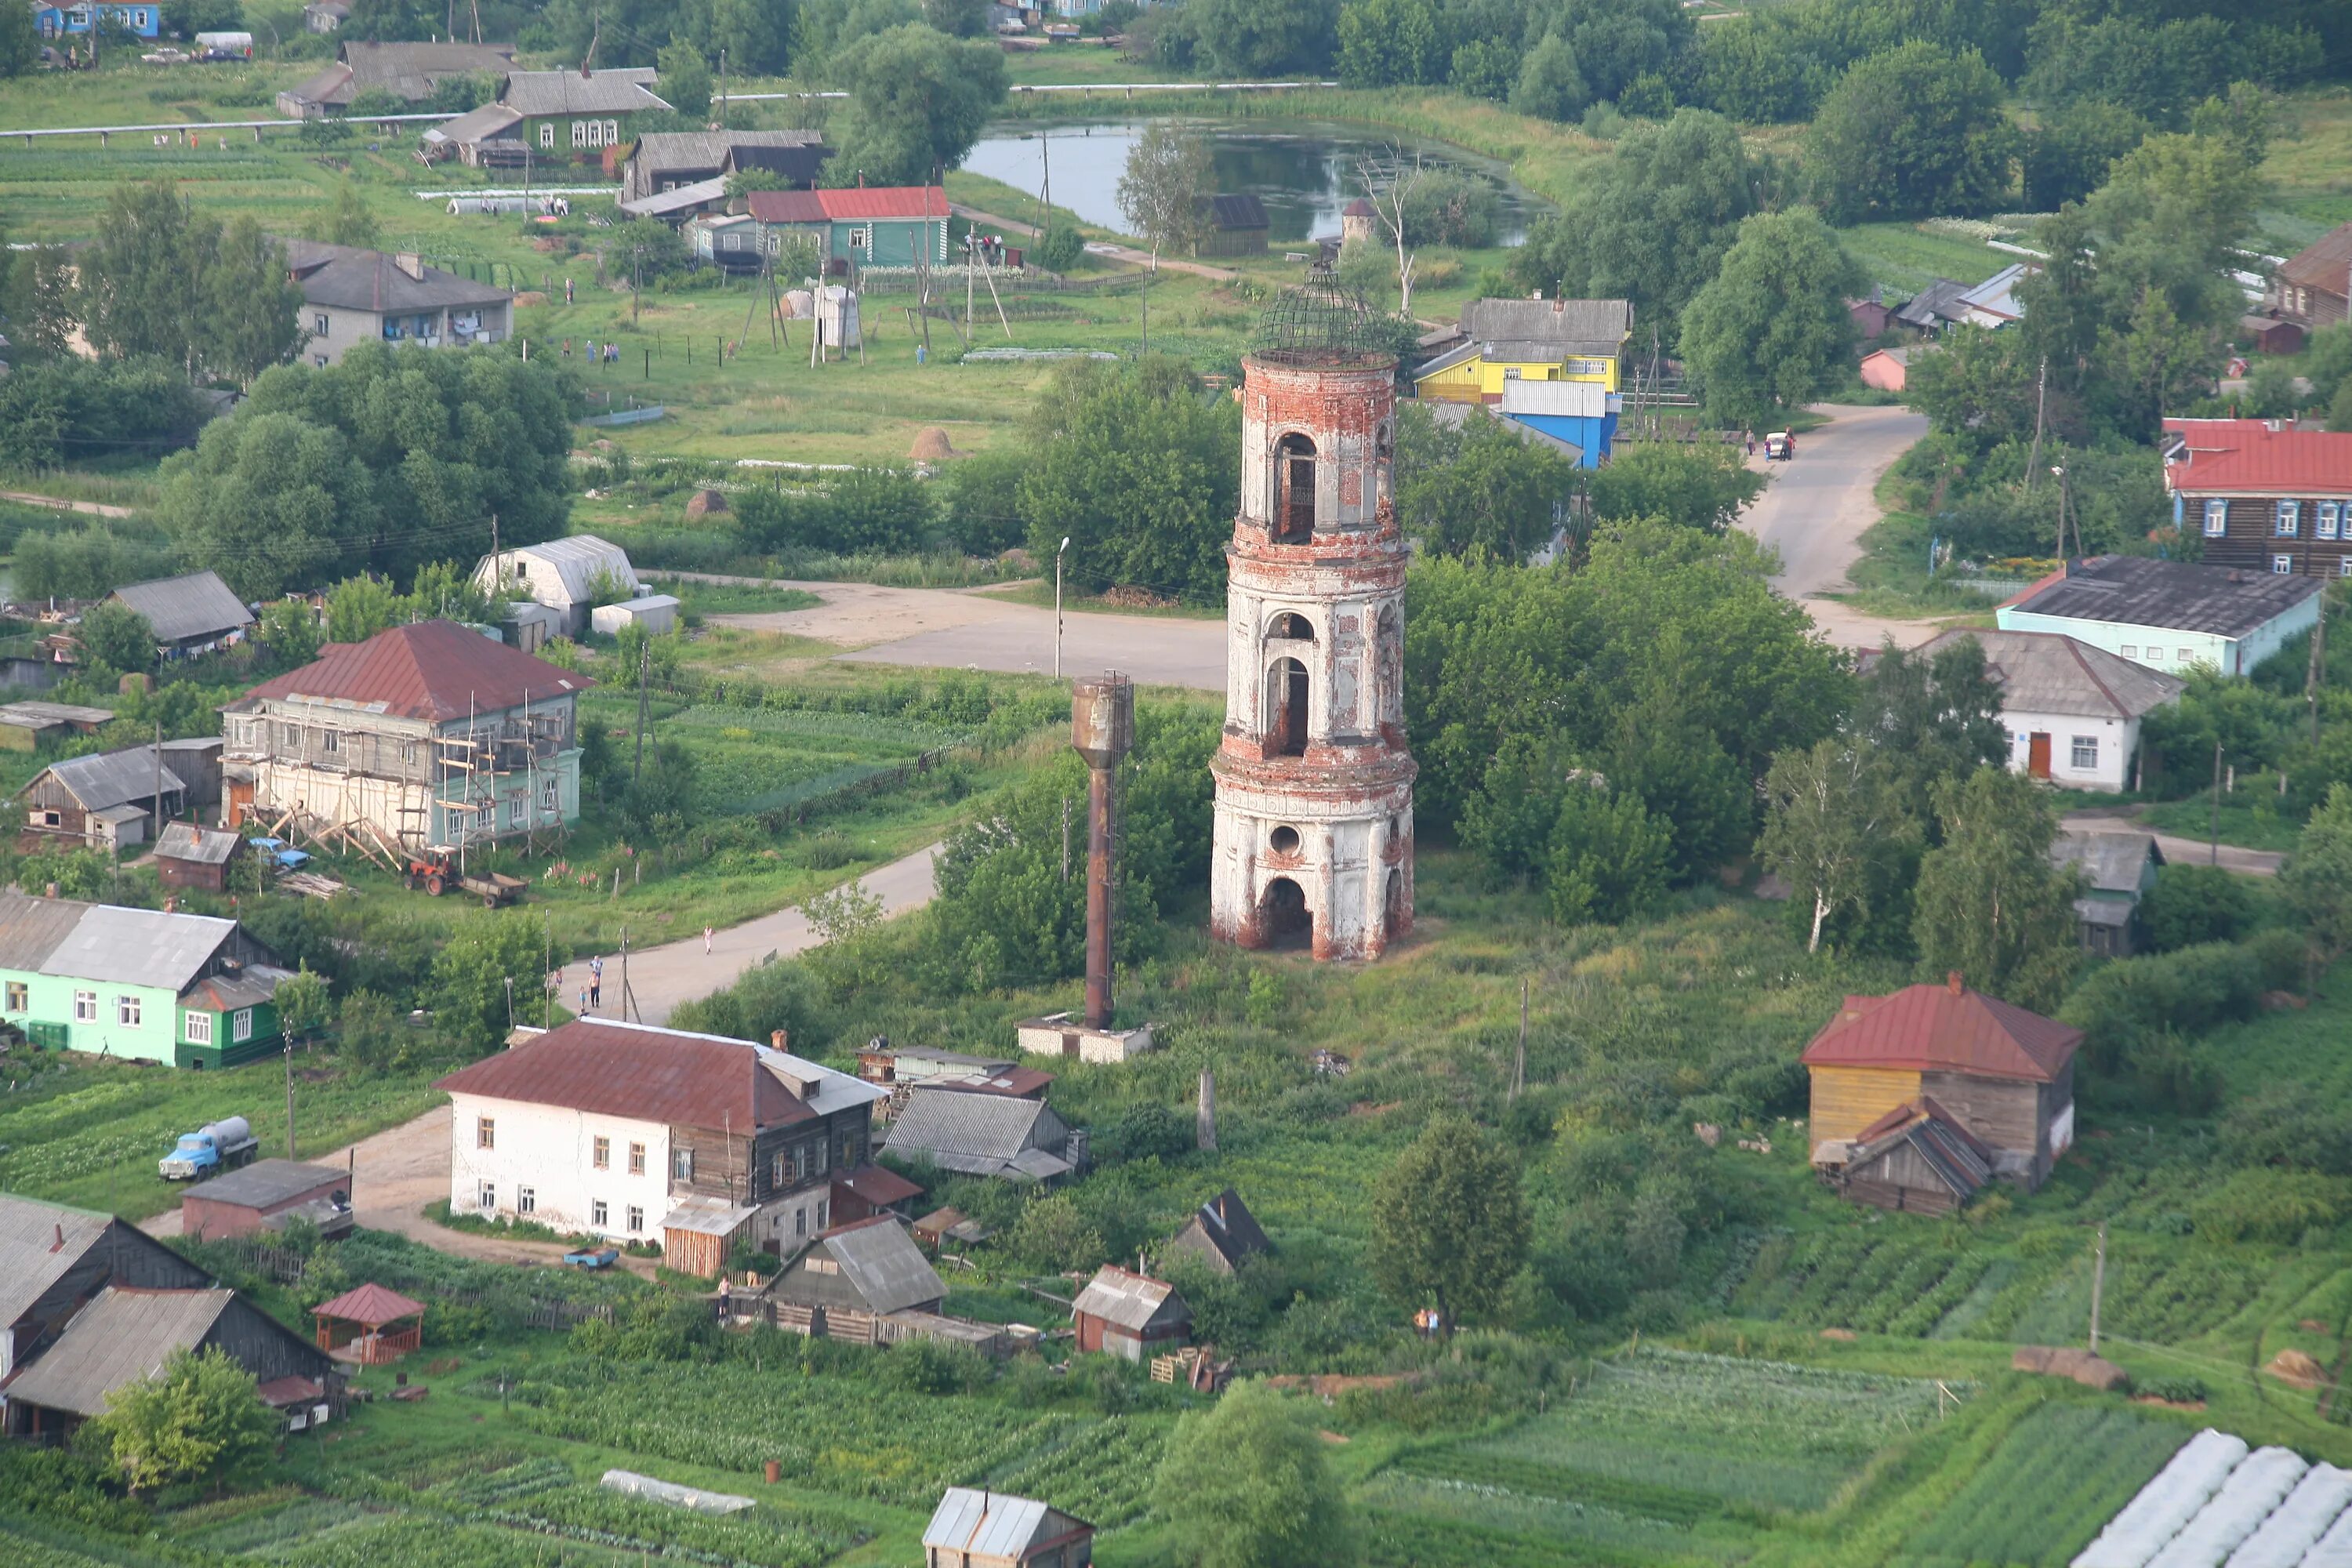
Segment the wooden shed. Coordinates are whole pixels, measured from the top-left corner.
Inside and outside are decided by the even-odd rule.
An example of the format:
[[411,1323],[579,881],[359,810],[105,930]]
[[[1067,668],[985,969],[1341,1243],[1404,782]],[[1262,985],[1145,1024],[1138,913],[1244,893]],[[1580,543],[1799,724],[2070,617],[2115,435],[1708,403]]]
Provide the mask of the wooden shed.
[[1192,1321],[1189,1308],[1172,1285],[1113,1266],[1103,1267],[1072,1304],[1078,1351],[1106,1352],[1139,1363],[1182,1345],[1189,1340]]
[[1219,195],[1203,198],[1205,224],[1194,254],[1226,256],[1261,254],[1266,251],[1271,221],[1262,202],[1255,195]]
[[155,850],[159,879],[165,887],[225,892],[231,863],[246,850],[247,840],[233,830],[175,821],[166,825]]
[[1993,1173],[2036,1188],[2074,1140],[2073,1063],[2083,1032],[1967,988],[1957,972],[1943,985],[1916,984],[1883,997],[1847,996],[1839,1014],[1810,1044],[1801,1058],[1811,1077],[1811,1129],[1817,1167],[1847,1165],[1853,1144],[1891,1112],[1932,1097],[1948,1120],[1991,1151]]
[[950,1488],[945,1492],[923,1535],[925,1568],[1091,1568],[1094,1526],[1039,1501],[977,1489]]
[[1954,1212],[1991,1179],[1994,1154],[1930,1097],[1890,1110],[1851,1142],[1845,1164],[1832,1173],[1832,1181],[1848,1198],[1894,1211],[1944,1215]]
[[278,1231],[297,1218],[314,1224],[323,1236],[348,1233],[354,1222],[351,1200],[352,1173],[343,1167],[268,1158],[199,1184],[186,1191],[181,1201],[183,1234],[200,1241]]
[[1190,1220],[1167,1245],[1166,1253],[1199,1257],[1216,1273],[1231,1275],[1251,1258],[1272,1249],[1268,1238],[1237,1193],[1230,1186],[1197,1209]]

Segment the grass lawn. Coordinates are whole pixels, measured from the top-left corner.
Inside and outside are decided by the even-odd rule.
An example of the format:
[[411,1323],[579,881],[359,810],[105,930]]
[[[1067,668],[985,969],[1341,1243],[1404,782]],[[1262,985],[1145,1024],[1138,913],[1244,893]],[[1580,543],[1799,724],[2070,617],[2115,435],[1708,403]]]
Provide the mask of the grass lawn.
[[1891,295],[1908,296],[1942,277],[1972,283],[1988,277],[2015,258],[2008,253],[1995,250],[1980,242],[1901,221],[1856,225],[1839,231],[1841,238],[1870,280],[1885,287]]
[[[2219,841],[2223,844],[2261,850],[2285,852],[2294,849],[2303,824],[2277,793],[2278,775],[2271,772],[2240,773],[2232,789],[2225,788],[2219,802]],[[2139,812],[2139,819],[2152,830],[2204,841],[2214,831],[2215,818],[2210,788],[2182,799],[2152,804]]]

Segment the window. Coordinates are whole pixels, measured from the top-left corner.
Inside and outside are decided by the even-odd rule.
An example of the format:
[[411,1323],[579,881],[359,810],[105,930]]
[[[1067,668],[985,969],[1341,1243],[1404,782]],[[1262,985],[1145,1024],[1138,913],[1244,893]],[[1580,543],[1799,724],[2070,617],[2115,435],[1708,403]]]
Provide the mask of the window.
[[208,1013],[191,1011],[185,1015],[185,1034],[188,1043],[198,1045],[208,1045],[212,1043],[214,1029],[214,1017]]
[[2274,531],[2276,535],[2282,537],[2292,537],[2297,533],[2299,526],[2299,501],[2292,500],[2280,500],[2276,505]]
[[795,1183],[805,1180],[809,1173],[810,1163],[808,1148],[805,1144],[795,1147],[793,1151],[793,1176]]
[[2122,645],[2120,651],[2121,657],[2127,658],[2135,658],[2138,657],[2138,650],[2137,645]]
[[2338,538],[2343,509],[2342,503],[2333,500],[2324,500],[2316,503],[2315,531],[2317,538],[2333,540]]
[[873,230],[870,226],[853,227],[848,230],[846,236],[846,245],[853,249],[870,249],[873,245]]
[[644,1229],[644,1211],[641,1206],[630,1205],[626,1210],[626,1229],[633,1234],[641,1233]]
[[691,1182],[694,1175],[694,1151],[689,1148],[673,1150],[672,1176],[675,1180]]
[[771,1189],[782,1189],[789,1184],[789,1166],[787,1155],[781,1152],[772,1157],[771,1170]]
[[340,754],[341,738],[339,731],[330,729],[321,731],[321,749],[323,753],[329,755]]
[[28,1011],[28,987],[26,982],[7,982],[5,988],[5,1011],[12,1013],[23,1013]]
[[841,1138],[840,1163],[845,1169],[853,1168],[857,1163],[857,1145],[856,1135],[853,1132],[845,1132]]
[[252,1038],[254,1021],[254,1010],[249,1008],[236,1010],[232,1016],[232,1038],[234,1043],[243,1043]]
[[2293,574],[2293,557],[2285,554],[2276,554],[2272,557],[2272,571],[2273,574]]
[[2191,661],[2194,657],[2193,650],[2189,648],[2181,648],[2177,650],[2177,658],[2179,661],[2184,663]]
[[794,1233],[796,1237],[804,1237],[807,1233],[807,1212],[805,1208],[795,1210],[794,1217],[795,1221]]
[[2075,735],[2072,737],[2070,760],[2072,767],[2077,770],[2095,770],[2098,764],[2099,743],[2096,736]]
[[2150,661],[2161,661],[2163,658],[2163,649],[2150,645],[2146,655]]
[[417,742],[412,739],[404,739],[400,743],[399,751],[400,760],[404,764],[414,764],[418,761],[419,753]]
[[330,334],[331,318],[322,312],[314,315],[314,335],[322,338]]
[[518,1212],[527,1215],[536,1213],[535,1186],[523,1185],[518,1188]]
[[477,1147],[480,1150],[494,1150],[496,1146],[496,1134],[495,1119],[485,1116],[478,1118],[477,1130]]
[[74,1018],[76,1022],[96,1022],[98,1015],[98,1001],[96,992],[78,991],[74,994]]
[[816,1227],[821,1231],[827,1227],[829,1221],[829,1198],[819,1198],[816,1210]]
[[542,122],[539,128],[539,143],[541,148],[551,150],[554,147],[554,125],[551,122]]
[[2352,578],[2352,555],[2339,557],[2339,575],[2344,577]]
[[586,146],[586,136],[587,127],[585,122],[575,121],[571,123],[571,144],[575,150]]
[[616,120],[609,120],[604,122],[604,141],[607,145],[618,145],[620,139]]
[[814,1166],[816,1173],[822,1175],[828,1170],[829,1145],[821,1140],[814,1144]]
[[140,997],[124,995],[117,998],[118,1026],[131,1029],[141,1026],[142,1015],[142,1003]]
[[2226,531],[2228,504],[2225,499],[2208,499],[2204,503],[2203,530],[2205,536],[2215,537],[2223,535]]
[[593,1139],[592,1149],[592,1163],[594,1169],[605,1170],[610,1168],[610,1141],[608,1137],[600,1136]]
[[478,1194],[478,1206],[485,1211],[494,1211],[497,1205],[495,1183],[486,1183],[479,1184]]
[[633,1142],[629,1145],[627,1171],[631,1175],[642,1175],[646,1173],[646,1148],[642,1142]]
[[740,236],[730,233],[722,237],[722,248],[730,251],[740,249]]
[[609,1211],[607,1203],[603,1200],[595,1200],[592,1202],[591,1217],[593,1226],[600,1229],[605,1227],[609,1223]]

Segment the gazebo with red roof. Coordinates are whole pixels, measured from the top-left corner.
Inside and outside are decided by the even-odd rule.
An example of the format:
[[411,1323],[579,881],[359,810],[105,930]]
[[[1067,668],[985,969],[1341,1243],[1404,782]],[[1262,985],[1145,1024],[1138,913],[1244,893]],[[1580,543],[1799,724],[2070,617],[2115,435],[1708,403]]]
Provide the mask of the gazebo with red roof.
[[2083,1032],[1967,987],[1956,972],[1941,985],[1919,984],[1885,996],[1847,996],[1837,1017],[1820,1032],[1800,1058],[1811,1074],[1811,1131],[1815,1165],[1843,1166],[1854,1145],[1892,1112],[1933,1100],[1939,1113],[1992,1151],[1993,1172],[2036,1188],[2074,1139],[2073,1060]]
[[424,1304],[371,1281],[313,1309],[319,1348],[363,1364],[389,1363],[420,1346]]

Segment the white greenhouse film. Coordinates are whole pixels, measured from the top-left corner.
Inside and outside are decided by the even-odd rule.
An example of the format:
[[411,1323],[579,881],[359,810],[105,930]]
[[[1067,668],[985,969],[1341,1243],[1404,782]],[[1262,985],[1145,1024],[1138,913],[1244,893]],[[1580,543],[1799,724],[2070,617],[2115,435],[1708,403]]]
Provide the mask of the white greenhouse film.
[[2302,1559],[2300,1568],[2352,1568],[2352,1511],[2342,1513]]
[[2227,1568],[2302,1568],[2307,1554],[2352,1504],[2352,1473],[2325,1463],[2314,1465],[2283,1503],[2228,1559]]
[[2189,1440],[2084,1551],[2074,1558],[2070,1568],[2145,1568],[2222,1486],[2249,1451],[2249,1446],[2241,1438],[2208,1427]]
[[2220,1568],[2231,1552],[2256,1531],[2301,1480],[2309,1465],[2292,1451],[2280,1447],[2260,1448],[2232,1470],[2224,1485],[2152,1561],[2148,1568]]

